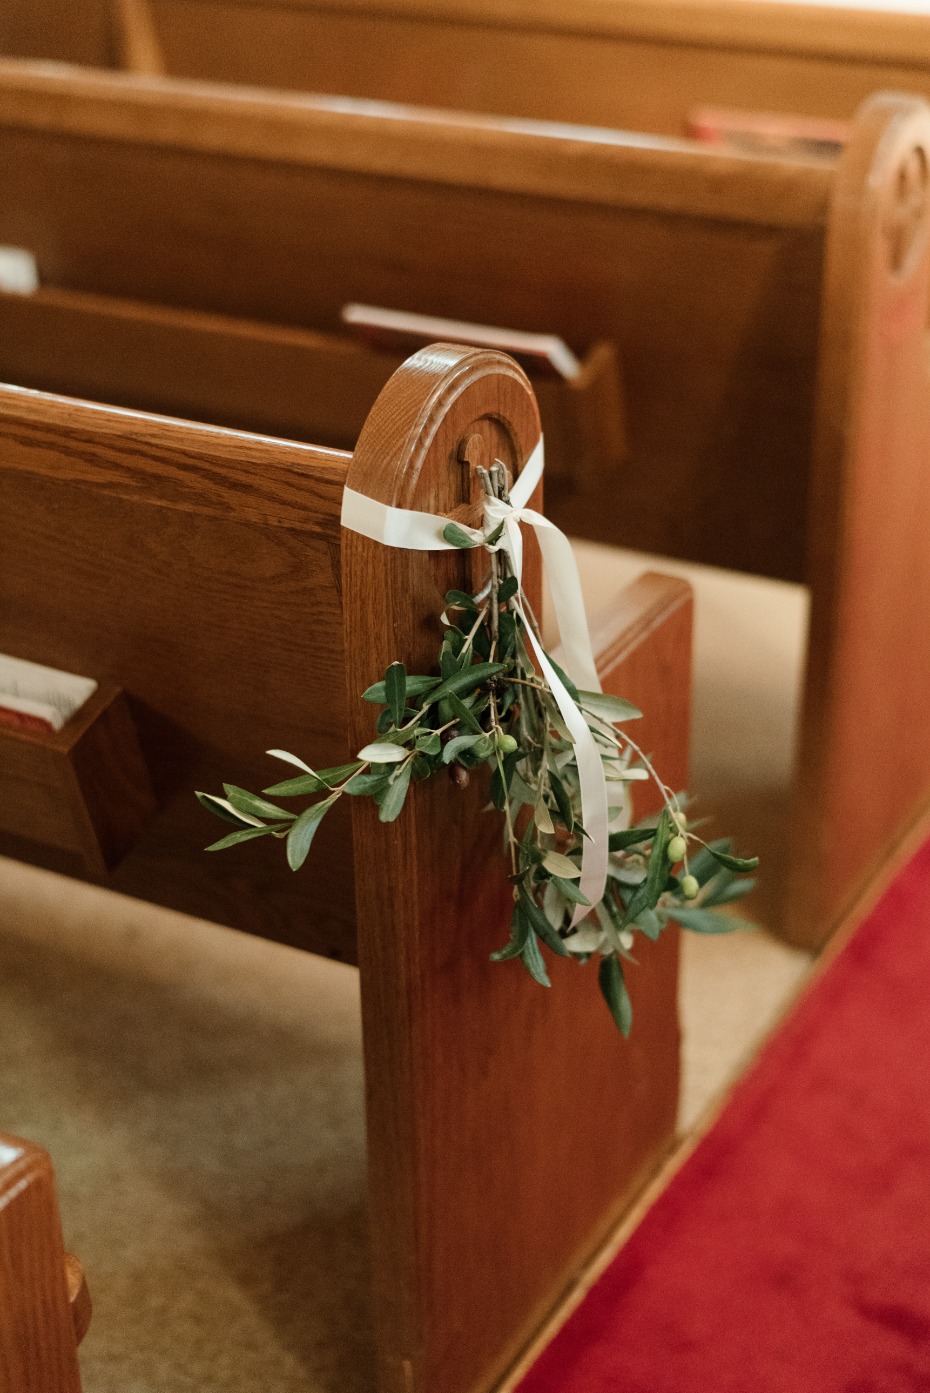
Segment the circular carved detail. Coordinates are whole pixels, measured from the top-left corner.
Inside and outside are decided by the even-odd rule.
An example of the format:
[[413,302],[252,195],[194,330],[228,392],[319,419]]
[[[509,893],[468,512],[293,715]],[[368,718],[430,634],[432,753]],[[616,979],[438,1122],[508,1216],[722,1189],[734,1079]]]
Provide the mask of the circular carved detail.
[[930,194],[930,169],[925,151],[918,146],[909,151],[898,170],[885,224],[890,270],[897,275],[905,267],[925,221]]

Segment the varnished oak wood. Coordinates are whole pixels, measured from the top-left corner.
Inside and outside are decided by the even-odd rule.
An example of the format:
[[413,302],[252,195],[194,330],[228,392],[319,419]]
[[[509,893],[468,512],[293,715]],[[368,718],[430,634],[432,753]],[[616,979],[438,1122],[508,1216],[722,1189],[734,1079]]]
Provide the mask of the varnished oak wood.
[[[906,97],[864,106],[842,163],[736,159],[676,142],[383,107],[344,99],[308,99],[71,72],[40,73],[26,64],[0,63],[0,164],[9,198],[0,208],[0,238],[35,248],[43,278],[75,288],[285,321],[331,336],[345,300],[360,299],[539,329],[559,329],[578,348],[600,337],[621,343],[629,418],[630,462],[585,488],[583,476],[552,480],[550,507],[561,526],[583,535],[812,583],[813,633],[804,737],[819,754],[803,762],[807,809],[826,808],[827,783],[811,798],[807,769],[821,768],[831,790],[845,787],[861,754],[843,725],[841,686],[823,675],[837,660],[836,592],[817,561],[823,538],[842,530],[846,483],[862,466],[850,422],[882,400],[890,421],[907,419],[912,383],[924,373],[918,334],[898,344],[887,304],[862,297],[862,278],[822,274],[852,240],[887,236],[873,220],[864,233],[859,211],[898,177],[876,128],[891,130],[913,108]],[[881,819],[863,823],[835,876],[817,855],[796,881],[794,914],[809,914],[814,938],[827,932],[841,898],[884,853],[891,824],[908,820],[926,788],[925,772],[916,764],[912,780],[887,779]],[[864,404],[853,324],[865,321],[883,388]],[[919,443],[901,431],[890,455],[901,487],[922,465]],[[523,255],[529,225],[539,255]],[[826,767],[816,763],[830,744],[836,753]],[[326,277],[305,274],[325,263]],[[265,211],[276,208],[272,234]]]
[[[112,140],[129,139],[145,147],[224,153],[241,158],[284,160],[317,167],[561,197],[617,207],[685,211],[770,227],[804,227],[824,209],[830,171],[823,161],[729,154],[685,140],[552,121],[499,118],[340,96],[300,95],[154,77],[144,78],[63,66],[57,70],[12,59],[0,59],[0,120],[18,128]],[[624,178],[606,178],[620,160]]]
[[[349,299],[561,334],[583,356],[604,339],[619,346],[630,447],[630,470],[572,503],[553,493],[554,514],[594,537],[798,579],[803,573],[804,479],[809,460],[821,270],[833,170],[823,163],[739,158],[677,142],[540,124],[446,116],[356,102],[243,93],[176,82],[33,70],[27,64],[0,63],[0,173],[8,196],[0,207],[0,238],[35,251],[43,284],[261,319],[333,334],[343,306]],[[535,252],[525,255],[530,226]]]
[[[204,846],[222,834],[222,825],[206,817],[193,798],[194,788],[218,791],[225,779],[258,789],[280,779],[284,766],[264,755],[265,748],[296,749],[323,768],[346,758],[342,615],[339,590],[339,515],[348,456],[311,447],[103,407],[9,387],[0,389],[0,517],[0,651],[123,687],[160,815],[148,822],[106,880],[113,888],[197,915],[349,960],[354,958],[351,849],[343,810],[322,829],[316,845],[328,874],[292,876],[267,847],[247,846],[232,861],[203,853]],[[9,806],[0,843],[5,852],[73,873],[90,873],[61,846],[63,811],[35,785],[31,815],[51,819],[52,847],[24,840],[37,825]],[[83,761],[78,781],[92,789],[100,765]]]
[[[487,956],[506,939],[510,908],[496,819],[482,812],[487,789],[478,777],[464,793],[436,781],[417,789],[401,820],[386,828],[360,799],[352,806],[355,841],[367,850],[355,865],[366,1065],[371,1207],[382,1389],[387,1393],[474,1393],[491,1387],[590,1252],[637,1181],[658,1161],[672,1135],[677,1084],[677,1028],[671,994],[677,950],[674,934],[661,941],[631,976],[638,1023],[631,1042],[622,1042],[599,1000],[593,978],[575,965],[556,962],[551,993]],[[482,439],[488,459],[499,456],[516,472],[536,441],[539,417],[521,372],[499,355],[438,347],[411,360],[380,397],[358,442],[348,481],[383,502],[474,518],[478,481],[462,461],[462,442]],[[445,588],[469,582],[469,557],[390,551],[349,533],[343,548],[347,673],[352,744],[369,738],[369,720],[351,696],[403,653],[411,667],[431,663],[439,634],[435,617]],[[686,776],[690,602],[688,587],[652,577],[630,596],[606,647],[606,684],[647,705],[652,725],[644,733],[673,780]],[[645,1070],[649,1085],[630,1088]]]
[[[268,847],[245,846],[221,864],[199,850],[209,834],[191,791],[235,774],[253,788],[276,776],[256,753],[257,741],[297,749],[319,764],[335,762],[371,738],[371,714],[357,694],[397,656],[412,669],[434,662],[443,590],[481,580],[474,556],[393,551],[349,533],[334,547],[323,486],[340,470],[354,487],[396,505],[429,508],[474,521],[480,516],[475,462],[501,457],[516,474],[538,439],[539,419],[528,379],[502,354],[438,346],[411,359],[381,392],[351,459],[294,445],[10,388],[0,388],[4,538],[0,582],[3,647],[90,675],[110,669],[126,689],[159,804],[159,816],[109,878],[116,888],[314,949],[358,959],[361,976],[368,1124],[370,1199],[382,1393],[474,1393],[491,1388],[666,1151],[673,1133],[678,1080],[675,933],[648,947],[630,983],[637,1017],[633,1038],[622,1042],[598,996],[592,972],[558,962],[551,993],[487,957],[507,937],[510,899],[497,819],[486,814],[482,775],[463,793],[440,779],[416,788],[398,822],[383,827],[373,808],[354,799],[352,826],[331,814],[313,849],[327,874],[291,877]],[[688,586],[652,575],[624,594],[598,635],[604,684],[646,707],[643,737],[671,783],[686,779],[691,616]],[[72,1340],[88,1315],[77,1274],[72,1271]],[[296,526],[292,477],[305,477],[309,505]],[[526,585],[538,601],[540,563],[529,546]],[[574,1185],[553,1213],[551,1199],[571,1170]],[[585,1057],[585,1087],[578,1088],[576,1058]],[[38,582],[54,569],[54,592]],[[186,494],[181,459],[193,477]]]
[[810,650],[800,742],[794,829],[794,881],[789,903],[789,931],[796,942],[820,945],[930,799],[930,733],[925,710],[930,684],[930,471],[930,384],[927,355],[927,310],[930,292],[930,114],[924,102],[888,98],[871,103],[858,142],[848,150],[839,173],[821,331],[821,404],[811,485],[808,570],[812,592]]
[[79,1345],[88,1331],[92,1315],[92,1301],[84,1269],[79,1259],[71,1253],[65,1253],[65,1271],[68,1297],[76,1340]]
[[[861,755],[844,724],[841,685],[823,675],[838,659],[837,592],[817,562],[824,538],[842,533],[846,483],[863,466],[851,423],[884,401],[888,423],[909,417],[908,397],[924,369],[918,335],[898,347],[887,304],[862,297],[863,280],[822,274],[852,238],[886,239],[874,219],[865,235],[859,211],[897,178],[875,129],[892,130],[912,109],[908,98],[883,99],[863,108],[842,163],[734,158],[673,141],[423,112],[343,99],[309,99],[87,73],[39,73],[27,64],[0,64],[0,165],[9,197],[0,210],[0,237],[36,249],[43,277],[69,286],[286,321],[331,335],[343,302],[358,299],[561,332],[577,347],[601,337],[621,344],[629,414],[629,467],[553,483],[549,501],[556,521],[582,535],[812,583],[813,633],[804,738],[818,754],[802,761],[806,809],[825,809],[833,790],[847,787]],[[930,782],[917,764],[910,780],[883,779],[881,819],[864,818],[836,875],[811,849],[788,915],[809,914],[813,938],[827,932],[843,896],[885,852],[892,824],[907,822]],[[855,395],[868,380],[856,365],[860,342],[850,326],[865,321],[883,388],[865,404]],[[899,432],[890,456],[901,485],[923,465],[917,437]],[[524,256],[525,229],[532,225],[537,256]],[[326,277],[306,276],[305,267],[325,263]],[[811,798],[809,768],[824,772]],[[272,248],[266,208],[276,208]]]
[[[81,1393],[76,1349],[80,1338],[73,1314],[52,1167],[48,1153],[33,1144],[8,1135],[0,1135],[0,1388],[5,1393]],[[89,1298],[81,1297],[80,1323],[89,1318]]]
[[111,0],[81,0],[77,3],[57,3],[53,0],[5,0],[0,12],[0,52],[35,59],[108,66],[117,60],[113,45]]
[[682,135],[688,109],[709,104],[789,113],[851,117],[859,102],[883,87],[930,95],[930,22],[925,16],[810,4],[776,4],[750,0],[601,0],[576,5],[566,0],[438,0],[178,0],[150,0],[152,19],[164,49],[166,70],[180,76],[422,103],[466,110],[574,121]]
[[112,0],[114,21],[119,39],[121,64],[127,71],[146,74],[158,74],[165,71],[165,60],[148,0]]

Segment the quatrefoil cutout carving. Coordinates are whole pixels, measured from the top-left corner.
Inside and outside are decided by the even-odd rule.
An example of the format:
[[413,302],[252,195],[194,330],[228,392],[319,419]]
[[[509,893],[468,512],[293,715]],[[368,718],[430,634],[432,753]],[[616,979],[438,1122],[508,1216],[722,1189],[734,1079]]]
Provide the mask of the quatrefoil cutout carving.
[[885,221],[885,229],[889,267],[893,274],[899,275],[908,264],[911,252],[919,238],[930,200],[930,169],[927,157],[922,147],[916,146],[906,155],[899,168]]

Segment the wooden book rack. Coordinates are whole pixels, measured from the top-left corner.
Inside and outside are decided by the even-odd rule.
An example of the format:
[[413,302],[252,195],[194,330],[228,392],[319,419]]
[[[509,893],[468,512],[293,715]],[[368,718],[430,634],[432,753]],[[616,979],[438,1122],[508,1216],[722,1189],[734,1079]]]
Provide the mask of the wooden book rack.
[[90,1299],[80,1263],[64,1250],[51,1161],[46,1151],[31,1143],[0,1133],[0,1387],[12,1393],[81,1393],[76,1350],[90,1323]]
[[[122,323],[113,344],[126,344],[139,311],[113,304],[125,297],[200,314],[250,316],[280,327],[236,329],[239,378],[255,343],[258,363],[343,362],[351,385],[317,394],[330,427],[344,397],[346,425],[387,363],[335,340],[340,306],[353,299],[532,329],[556,329],[576,348],[603,341],[622,345],[631,455],[621,468],[557,470],[549,498],[554,518],[578,535],[809,583],[812,621],[793,835],[798,839],[785,931],[799,943],[820,944],[930,797],[930,759],[891,735],[911,726],[930,672],[930,647],[921,614],[930,564],[900,540],[927,528],[922,439],[927,402],[920,304],[927,271],[927,108],[915,98],[877,97],[863,108],[841,161],[735,157],[685,142],[383,107],[349,99],[301,98],[70,70],[53,72],[10,61],[0,64],[0,164],[7,196],[0,213],[0,240],[35,251],[45,292],[0,309],[15,327],[2,351],[12,380],[113,396],[107,349],[87,368],[79,330],[96,319]],[[284,419],[270,425],[305,435],[313,423],[282,401],[281,383],[301,380],[294,366],[271,381],[265,396]],[[851,520],[879,477],[876,525],[866,537]],[[220,329],[206,382],[223,382]],[[208,322],[191,317],[189,346],[211,337]],[[871,688],[866,705],[853,698],[852,672]],[[887,659],[889,634],[908,660]],[[167,408],[197,411],[168,393]],[[65,346],[45,331],[64,324]]]
[[[644,954],[631,984],[637,1021],[629,1043],[619,1037],[588,973],[557,961],[551,993],[488,956],[506,937],[510,893],[480,779],[464,792],[425,783],[396,823],[383,827],[367,806],[323,825],[306,870],[296,876],[252,843],[221,860],[201,851],[214,829],[192,796],[233,777],[258,789],[278,777],[264,747],[298,750],[318,767],[339,763],[371,738],[371,710],[357,696],[398,655],[414,669],[434,658],[441,596],[473,578],[463,554],[397,552],[340,529],[344,485],[397,505],[479,518],[473,437],[517,473],[540,434],[535,401],[522,371],[500,354],[440,346],[416,355],[394,375],[367,418],[353,455],[9,387],[0,388],[0,650],[118,684],[126,696],[158,809],[106,881],[114,888],[360,965],[367,1088],[370,1194],[381,1384],[384,1393],[473,1393],[493,1387],[672,1143],[677,1092],[676,937],[671,932]],[[647,709],[643,737],[675,787],[686,782],[691,594],[684,583],[652,575],[625,592],[595,634],[603,681]],[[87,875],[60,846],[41,848],[23,836],[0,838],[3,851]]]

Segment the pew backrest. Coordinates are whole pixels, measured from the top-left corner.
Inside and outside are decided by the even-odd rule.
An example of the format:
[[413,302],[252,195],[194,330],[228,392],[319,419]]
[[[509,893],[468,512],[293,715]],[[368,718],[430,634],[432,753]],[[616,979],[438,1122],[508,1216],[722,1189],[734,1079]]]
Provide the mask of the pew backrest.
[[[284,766],[263,756],[265,748],[301,749],[322,768],[346,759],[344,649],[339,563],[341,498],[349,455],[6,387],[0,389],[2,548],[0,552],[0,652],[96,680],[108,698],[91,721],[105,721],[111,697],[122,693],[125,709],[117,727],[82,758],[40,735],[3,731],[4,849],[35,860],[36,847],[19,847],[15,829],[34,830],[49,848],[44,863],[75,874],[87,871],[87,824],[103,798],[135,817],[140,799],[153,804],[134,844],[113,867],[107,883],[131,895],[351,960],[354,952],[351,840],[343,816],[319,832],[327,877],[283,877],[277,859],[248,844],[234,867],[202,852],[210,831],[192,795],[195,787],[217,791],[225,778],[261,788],[283,776]],[[100,745],[116,753],[101,764]]]
[[0,52],[109,66],[128,65],[190,78],[407,102],[469,111],[563,120],[681,136],[690,109],[703,105],[851,119],[859,103],[879,89],[898,89],[930,97],[930,18],[920,14],[764,0],[637,0],[619,5],[612,0],[363,0],[91,0],[63,6],[56,0],[7,0],[6,32],[0,26]]

